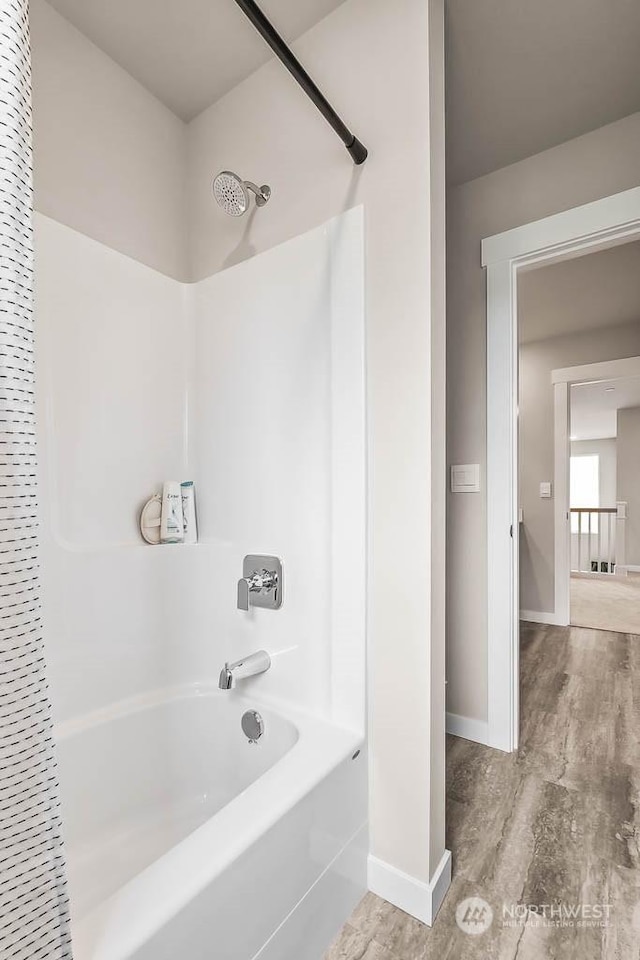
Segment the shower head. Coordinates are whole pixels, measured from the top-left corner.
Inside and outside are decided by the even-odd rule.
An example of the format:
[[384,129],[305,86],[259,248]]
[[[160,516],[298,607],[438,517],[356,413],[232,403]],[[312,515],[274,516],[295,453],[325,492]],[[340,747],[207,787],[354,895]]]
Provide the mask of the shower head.
[[249,181],[244,181],[237,175],[230,171],[222,171],[214,178],[212,187],[215,200],[225,213],[234,217],[240,217],[246,212],[250,204],[249,192],[254,193],[256,206],[261,207],[265,205],[271,196],[271,188],[267,185],[257,186]]

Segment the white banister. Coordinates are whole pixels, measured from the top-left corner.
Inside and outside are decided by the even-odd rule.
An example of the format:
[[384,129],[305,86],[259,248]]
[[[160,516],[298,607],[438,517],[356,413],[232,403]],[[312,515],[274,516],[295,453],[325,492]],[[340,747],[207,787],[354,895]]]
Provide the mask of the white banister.
[[581,566],[582,536],[582,513],[578,511],[578,534],[577,545],[578,553],[577,570],[581,570]]
[[614,572],[617,560],[616,553],[616,528],[621,516],[617,506],[615,507],[583,507],[570,509],[571,518],[576,517],[577,531],[571,523],[571,571],[575,573],[587,574],[601,574],[610,575]]

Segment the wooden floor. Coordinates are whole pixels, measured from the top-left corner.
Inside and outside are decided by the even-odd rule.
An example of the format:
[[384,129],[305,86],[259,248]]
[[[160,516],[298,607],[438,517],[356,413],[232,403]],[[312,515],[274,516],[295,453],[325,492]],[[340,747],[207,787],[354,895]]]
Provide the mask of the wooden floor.
[[[325,960],[561,960],[640,960],[640,637],[574,627],[565,628],[523,624],[521,636],[521,747],[517,754],[505,754],[453,737],[448,744],[448,845],[453,857],[453,882],[432,928],[426,927],[371,894],[367,894],[328,953]],[[490,928],[475,937],[457,928],[455,917],[457,904],[472,895],[484,898],[494,913]],[[538,922],[530,911],[525,921],[504,923],[504,911],[514,905],[555,905],[556,916]],[[610,921],[604,926],[593,918],[595,905]],[[564,910],[564,920],[557,920],[558,907]]]

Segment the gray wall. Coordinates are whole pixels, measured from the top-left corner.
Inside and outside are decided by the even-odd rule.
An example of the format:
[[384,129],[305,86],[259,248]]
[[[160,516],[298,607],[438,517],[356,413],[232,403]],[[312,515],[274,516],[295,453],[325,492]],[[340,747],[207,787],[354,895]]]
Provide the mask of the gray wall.
[[[451,190],[448,196],[447,380],[448,388],[448,463],[480,462],[484,479],[486,462],[486,329],[485,276],[480,264],[480,245],[482,238],[571,207],[640,185],[640,113]],[[457,714],[483,720],[487,717],[486,536],[486,490],[478,494],[448,495],[448,710]],[[548,587],[548,571],[539,587],[540,599]]]
[[520,406],[519,429],[520,453],[520,504],[524,511],[524,523],[521,532],[520,561],[520,606],[522,610],[554,613],[554,499],[542,499],[539,495],[540,480],[554,480],[554,419],[551,371],[557,368],[640,355],[640,322],[616,327],[609,327],[522,345],[520,349]]
[[617,476],[619,500],[627,501],[627,519],[625,525],[625,563],[640,565],[640,407],[618,410],[617,422],[618,440],[618,463]]
[[32,46],[35,208],[40,212],[174,278],[185,280],[187,275],[186,213],[184,195],[185,125],[159,101],[42,0],[30,0]]

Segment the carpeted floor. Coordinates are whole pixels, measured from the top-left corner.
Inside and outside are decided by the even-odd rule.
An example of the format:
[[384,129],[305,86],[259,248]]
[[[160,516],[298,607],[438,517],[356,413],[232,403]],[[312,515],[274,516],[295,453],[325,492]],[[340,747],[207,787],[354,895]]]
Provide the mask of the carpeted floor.
[[626,577],[614,577],[603,579],[571,577],[571,625],[632,634],[640,634],[640,576],[631,574]]

